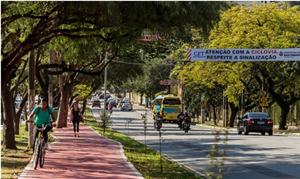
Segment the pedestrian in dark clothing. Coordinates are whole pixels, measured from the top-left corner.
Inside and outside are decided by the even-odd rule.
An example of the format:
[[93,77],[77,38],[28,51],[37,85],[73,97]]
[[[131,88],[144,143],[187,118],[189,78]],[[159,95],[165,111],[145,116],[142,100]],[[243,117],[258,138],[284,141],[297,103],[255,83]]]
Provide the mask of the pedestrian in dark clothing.
[[78,101],[76,101],[71,105],[72,119],[73,126],[74,132],[74,136],[77,137],[75,136],[79,137],[79,124],[82,118],[82,115],[80,109],[78,105]]

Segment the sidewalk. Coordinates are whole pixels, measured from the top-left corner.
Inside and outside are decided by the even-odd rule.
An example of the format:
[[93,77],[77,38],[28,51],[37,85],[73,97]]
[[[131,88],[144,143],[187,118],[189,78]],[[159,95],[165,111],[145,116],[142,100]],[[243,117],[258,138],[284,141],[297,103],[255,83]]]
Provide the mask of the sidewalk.
[[54,135],[56,139],[55,143],[50,144],[46,156],[44,168],[38,168],[34,170],[31,163],[27,166],[19,178],[26,179],[44,178],[47,179],[52,178],[67,179],[90,179],[94,178],[117,179],[133,179],[142,178],[135,168],[125,159],[123,152],[122,147],[119,143],[103,138],[91,129],[85,126],[81,125],[80,136],[79,138],[75,138],[71,127],[69,124],[68,128],[59,129],[55,129]]

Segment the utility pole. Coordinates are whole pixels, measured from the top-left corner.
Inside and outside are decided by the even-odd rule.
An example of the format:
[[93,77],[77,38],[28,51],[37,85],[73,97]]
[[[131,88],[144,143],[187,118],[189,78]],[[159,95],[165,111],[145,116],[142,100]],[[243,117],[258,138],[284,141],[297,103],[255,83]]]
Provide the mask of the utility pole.
[[[106,114],[106,97],[107,83],[107,66],[109,65],[106,65],[104,72],[104,114]],[[105,64],[107,64],[108,58],[108,52],[106,52],[105,55]]]

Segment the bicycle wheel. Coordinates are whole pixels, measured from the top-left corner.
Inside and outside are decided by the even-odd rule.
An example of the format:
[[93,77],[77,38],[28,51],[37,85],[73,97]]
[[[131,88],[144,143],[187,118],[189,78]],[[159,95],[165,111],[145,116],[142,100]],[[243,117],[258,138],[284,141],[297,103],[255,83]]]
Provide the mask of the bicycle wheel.
[[41,141],[37,140],[35,145],[34,156],[33,162],[34,166],[34,169],[36,169],[38,165],[40,152],[40,142]]
[[41,168],[43,168],[44,163],[45,159],[45,152],[44,145],[40,145],[41,147],[40,151],[40,155],[39,159],[40,159],[39,163]]

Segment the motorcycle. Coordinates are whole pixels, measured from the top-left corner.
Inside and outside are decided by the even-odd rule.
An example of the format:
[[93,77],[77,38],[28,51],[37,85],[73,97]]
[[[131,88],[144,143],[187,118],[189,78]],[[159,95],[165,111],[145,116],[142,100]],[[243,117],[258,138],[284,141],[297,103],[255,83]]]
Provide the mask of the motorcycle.
[[184,120],[182,123],[182,129],[186,132],[184,133],[188,133],[188,132],[190,129],[190,123],[188,121]]
[[187,115],[183,116],[183,118],[181,124],[181,129],[185,131],[185,133],[188,133],[189,129],[190,131],[190,126],[191,122],[190,117]]
[[162,126],[162,118],[160,117],[156,117],[154,123],[154,127],[155,129],[160,130]]

